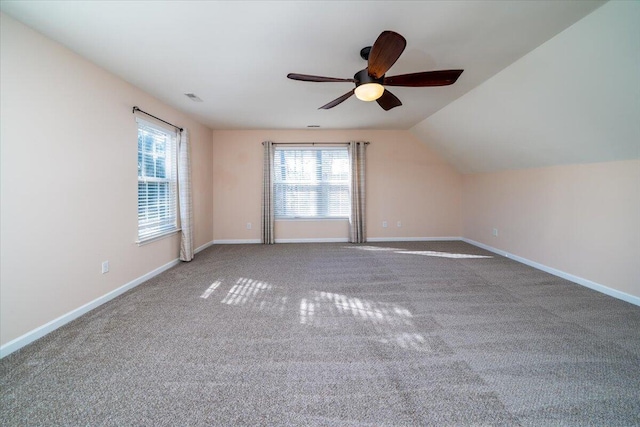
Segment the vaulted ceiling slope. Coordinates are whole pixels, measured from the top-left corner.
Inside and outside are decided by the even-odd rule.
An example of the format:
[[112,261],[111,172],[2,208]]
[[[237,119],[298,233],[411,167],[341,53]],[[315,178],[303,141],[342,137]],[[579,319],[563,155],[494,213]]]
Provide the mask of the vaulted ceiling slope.
[[[409,129],[474,88],[600,6],[604,1],[325,1],[257,2],[101,1],[4,1],[0,3],[1,10],[174,107],[188,113],[213,129],[299,129],[313,124],[330,129]],[[367,65],[359,56],[361,48],[371,45],[383,30],[395,30],[407,39],[407,48],[386,75],[395,75],[427,70],[464,69],[464,73],[453,86],[429,88],[393,88],[392,92],[404,102],[402,106],[386,112],[375,104],[352,99],[331,110],[317,110],[322,105],[352,89],[353,83],[312,83],[287,80],[289,72],[348,78]],[[439,132],[434,124],[422,122],[415,132]],[[184,93],[194,93],[204,101],[197,104],[186,97]],[[538,83],[534,80],[514,81],[516,87]],[[527,70],[534,77],[537,70]],[[564,80],[576,77],[563,75]]]
[[606,4],[483,83],[412,128],[412,132],[438,152],[461,172],[468,173],[633,159],[640,159],[640,2],[613,1]]

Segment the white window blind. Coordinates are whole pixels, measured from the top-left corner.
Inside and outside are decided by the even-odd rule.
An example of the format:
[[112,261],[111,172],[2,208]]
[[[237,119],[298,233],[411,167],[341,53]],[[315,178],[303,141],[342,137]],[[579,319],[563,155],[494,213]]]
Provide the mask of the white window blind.
[[276,148],[274,155],[274,191],[275,195],[274,212],[276,218],[347,218],[350,213],[350,178],[349,157],[347,148],[317,148]]
[[170,131],[142,120],[138,118],[138,238],[140,242],[156,238],[177,231],[177,172],[176,149],[176,135],[174,131]]

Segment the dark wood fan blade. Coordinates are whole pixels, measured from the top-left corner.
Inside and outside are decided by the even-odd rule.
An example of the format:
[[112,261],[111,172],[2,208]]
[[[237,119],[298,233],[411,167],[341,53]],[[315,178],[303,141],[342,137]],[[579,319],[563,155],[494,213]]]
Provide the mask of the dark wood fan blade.
[[286,76],[290,79],[303,81],[316,82],[355,82],[355,80],[351,78],[352,79],[347,79],[327,77],[301,74],[291,73]]
[[404,37],[399,34],[392,31],[383,31],[372,46],[368,59],[368,74],[372,77],[377,79],[382,77],[391,67],[395,63],[406,47],[406,41]]
[[402,105],[401,101],[397,97],[387,90],[385,89],[382,96],[377,99],[377,103],[386,111],[396,107]]
[[416,73],[385,77],[382,84],[389,86],[424,87],[437,86],[444,86],[454,84],[463,71],[464,70],[443,70],[439,71],[422,72]]
[[318,108],[320,109],[329,109],[334,107],[338,105],[350,97],[354,94],[355,89],[352,89],[351,91],[332,101],[325,105],[321,107]]

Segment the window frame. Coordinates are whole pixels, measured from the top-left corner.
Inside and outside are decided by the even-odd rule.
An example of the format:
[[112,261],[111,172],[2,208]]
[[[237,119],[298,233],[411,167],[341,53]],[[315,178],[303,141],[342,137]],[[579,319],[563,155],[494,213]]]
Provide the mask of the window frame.
[[[136,117],[138,146],[137,157],[141,157],[140,134],[144,127],[166,135],[169,139],[169,144],[165,141],[165,160],[164,165],[166,178],[152,176],[148,177],[141,176],[139,172],[143,169],[145,151],[143,149],[142,162],[138,161],[137,192],[137,238],[135,242],[139,245],[150,243],[176,233],[180,230],[178,222],[178,179],[177,174],[178,152],[178,133],[175,129],[168,127]],[[153,222],[144,224],[141,222],[140,185],[142,183],[168,183],[167,195],[163,197],[170,204],[168,216],[160,216],[153,227]],[[157,203],[156,208],[160,209],[161,203]],[[149,217],[149,209],[146,209],[146,216]],[[166,156],[167,151],[170,155]],[[167,149],[167,145],[171,146]]]
[[[351,176],[349,150],[347,146],[342,147],[330,146],[316,146],[292,145],[285,147],[275,147],[273,161],[273,167],[274,171],[273,180],[274,202],[274,219],[277,221],[325,221],[348,220],[350,216],[351,206]],[[347,207],[342,215],[284,215],[278,212],[278,203],[280,200],[278,189],[278,185],[286,184],[287,181],[278,179],[277,169],[276,163],[278,159],[278,153],[284,151],[305,151],[309,152],[328,151],[344,151],[348,164],[346,169],[347,177],[341,183],[339,181],[333,184],[337,187],[342,186],[346,186],[347,195],[346,200]],[[300,185],[316,187],[318,193],[325,192],[329,193],[330,184],[328,179],[327,181],[306,182],[298,181],[292,182],[292,185]],[[318,209],[323,206],[318,198],[315,207]],[[331,206],[328,201],[324,207],[326,212]],[[323,165],[316,163],[316,176],[318,176],[317,168]]]

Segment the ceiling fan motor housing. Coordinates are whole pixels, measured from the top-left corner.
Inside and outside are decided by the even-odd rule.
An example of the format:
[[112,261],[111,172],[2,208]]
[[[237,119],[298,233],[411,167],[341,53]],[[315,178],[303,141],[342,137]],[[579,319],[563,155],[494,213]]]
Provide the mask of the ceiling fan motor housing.
[[383,79],[384,79],[384,75],[377,79],[372,77],[368,74],[368,69],[366,68],[362,70],[361,70],[354,75],[354,79],[357,87],[363,84],[372,83],[377,83],[382,85]]
[[357,98],[363,101],[371,101],[378,100],[383,94],[385,90],[382,84],[384,76],[379,78],[375,78],[369,75],[368,67],[365,69],[360,71],[354,75],[356,87],[353,92]]

